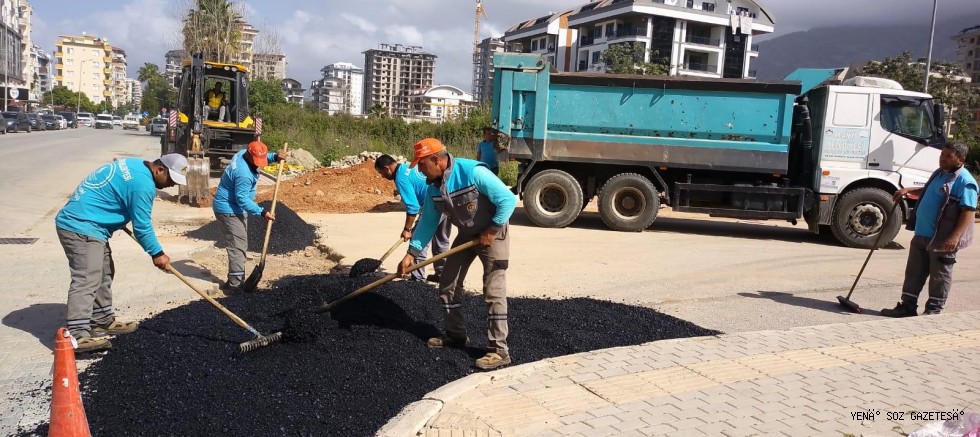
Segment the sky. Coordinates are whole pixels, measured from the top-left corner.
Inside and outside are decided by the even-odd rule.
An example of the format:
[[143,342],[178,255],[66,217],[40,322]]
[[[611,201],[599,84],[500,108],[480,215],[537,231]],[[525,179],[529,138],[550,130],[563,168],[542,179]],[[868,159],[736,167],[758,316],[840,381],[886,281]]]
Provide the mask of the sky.
[[[337,62],[350,62],[363,67],[363,51],[385,43],[422,46],[424,50],[437,55],[435,80],[437,84],[456,85],[469,93],[471,86],[471,55],[474,32],[475,0],[249,0],[242,2],[249,21],[261,31],[271,29],[278,35],[287,58],[287,75],[308,86],[323,66]],[[52,53],[57,35],[86,33],[103,37],[127,52],[129,73],[132,78],[145,62],[163,65],[165,51],[176,48],[179,19],[190,4],[190,0],[111,0],[89,1],[57,0],[30,0],[36,10],[32,19],[35,43]],[[762,5],[776,19],[775,36],[817,27],[841,25],[909,24],[929,25],[934,2],[927,0],[762,0]],[[488,17],[481,20],[481,37],[501,36],[506,29],[519,22],[572,8],[588,0],[483,0]],[[980,0],[939,0],[938,21],[966,14],[980,14]],[[947,38],[961,29],[937,29],[936,38]]]

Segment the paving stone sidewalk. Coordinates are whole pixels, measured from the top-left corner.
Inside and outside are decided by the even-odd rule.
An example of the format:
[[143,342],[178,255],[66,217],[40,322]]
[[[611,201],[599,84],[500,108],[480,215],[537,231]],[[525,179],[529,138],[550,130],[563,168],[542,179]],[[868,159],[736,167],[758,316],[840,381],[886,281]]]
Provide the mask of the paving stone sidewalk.
[[783,331],[764,331],[656,342],[571,355],[467,377],[440,388],[405,409],[378,434],[388,436],[633,436],[662,435],[705,436],[894,436],[910,434],[926,423],[941,419],[935,413],[980,412],[980,311],[797,328]]

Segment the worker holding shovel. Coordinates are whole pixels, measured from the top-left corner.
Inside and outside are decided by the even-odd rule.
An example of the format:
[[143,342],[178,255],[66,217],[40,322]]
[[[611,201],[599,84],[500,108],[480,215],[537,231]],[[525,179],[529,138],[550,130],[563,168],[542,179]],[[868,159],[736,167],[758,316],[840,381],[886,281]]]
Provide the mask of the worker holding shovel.
[[467,272],[474,259],[479,257],[483,267],[483,292],[488,312],[488,342],[486,355],[475,361],[475,367],[484,370],[491,370],[512,363],[507,341],[508,331],[506,289],[506,272],[509,260],[508,222],[516,206],[516,197],[485,164],[473,160],[452,157],[438,139],[426,138],[415,144],[411,167],[417,166],[427,179],[428,185],[420,222],[411,239],[409,250],[399,266],[399,274],[406,275],[417,257],[433,237],[443,213],[459,233],[451,246],[456,247],[477,239],[481,244],[450,256],[440,278],[439,288],[440,300],[444,309],[444,335],[427,340],[430,348],[466,346],[467,338],[461,305],[464,292],[463,283]]
[[266,145],[259,140],[251,142],[246,149],[235,154],[222,176],[213,201],[212,209],[222,230],[222,235],[228,256],[228,270],[227,281],[219,286],[220,290],[226,293],[240,291],[245,277],[245,265],[248,242],[247,237],[247,215],[260,215],[268,221],[274,221],[276,216],[270,211],[262,208],[255,201],[258,179],[258,168],[267,166],[270,161],[285,161],[288,157],[287,153],[269,153]]
[[154,265],[163,270],[170,268],[170,259],[164,252],[155,234],[151,214],[157,190],[186,184],[187,159],[178,154],[167,154],[154,161],[133,158],[119,159],[96,170],[84,179],[55,218],[57,234],[68,260],[71,274],[67,306],[67,326],[71,334],[77,341],[76,353],[94,352],[112,348],[108,336],[128,333],[137,329],[137,322],[124,322],[115,317],[111,288],[115,268],[108,241],[112,234],[132,221],[134,237],[151,258]]
[[[404,241],[409,241],[413,235],[418,217],[426,198],[427,189],[426,176],[420,173],[418,168],[413,168],[407,163],[399,163],[392,157],[388,155],[382,155],[375,162],[375,169],[383,177],[394,182],[402,202],[406,209],[406,218],[401,236]],[[448,250],[451,230],[451,224],[443,214],[439,214],[439,221],[431,243],[433,257]],[[413,279],[420,282],[429,281],[438,283],[446,261],[442,260],[434,264],[434,274],[426,277],[424,268],[413,271],[411,275]],[[427,258],[427,250],[423,247],[415,259],[416,264],[423,261]]]

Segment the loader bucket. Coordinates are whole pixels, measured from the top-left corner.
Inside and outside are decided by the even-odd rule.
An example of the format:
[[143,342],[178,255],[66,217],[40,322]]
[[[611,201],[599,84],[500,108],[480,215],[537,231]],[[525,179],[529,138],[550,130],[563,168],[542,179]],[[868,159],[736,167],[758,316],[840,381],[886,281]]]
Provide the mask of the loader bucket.
[[179,196],[182,198],[186,196],[188,203],[195,204],[199,204],[210,199],[209,181],[210,173],[210,160],[206,157],[201,158],[188,158],[188,168],[186,176],[187,185],[180,187]]

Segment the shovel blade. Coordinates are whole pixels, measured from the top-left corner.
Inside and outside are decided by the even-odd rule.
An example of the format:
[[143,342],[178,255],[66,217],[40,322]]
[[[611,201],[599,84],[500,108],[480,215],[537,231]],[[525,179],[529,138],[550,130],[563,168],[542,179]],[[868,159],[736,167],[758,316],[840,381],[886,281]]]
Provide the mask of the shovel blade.
[[252,272],[243,283],[242,288],[244,292],[249,293],[256,291],[258,289],[258,285],[262,277],[264,270],[264,263],[260,263],[254,268]]
[[848,299],[843,296],[837,296],[839,303],[844,307],[855,313],[859,314],[863,314],[863,311],[858,304]]

